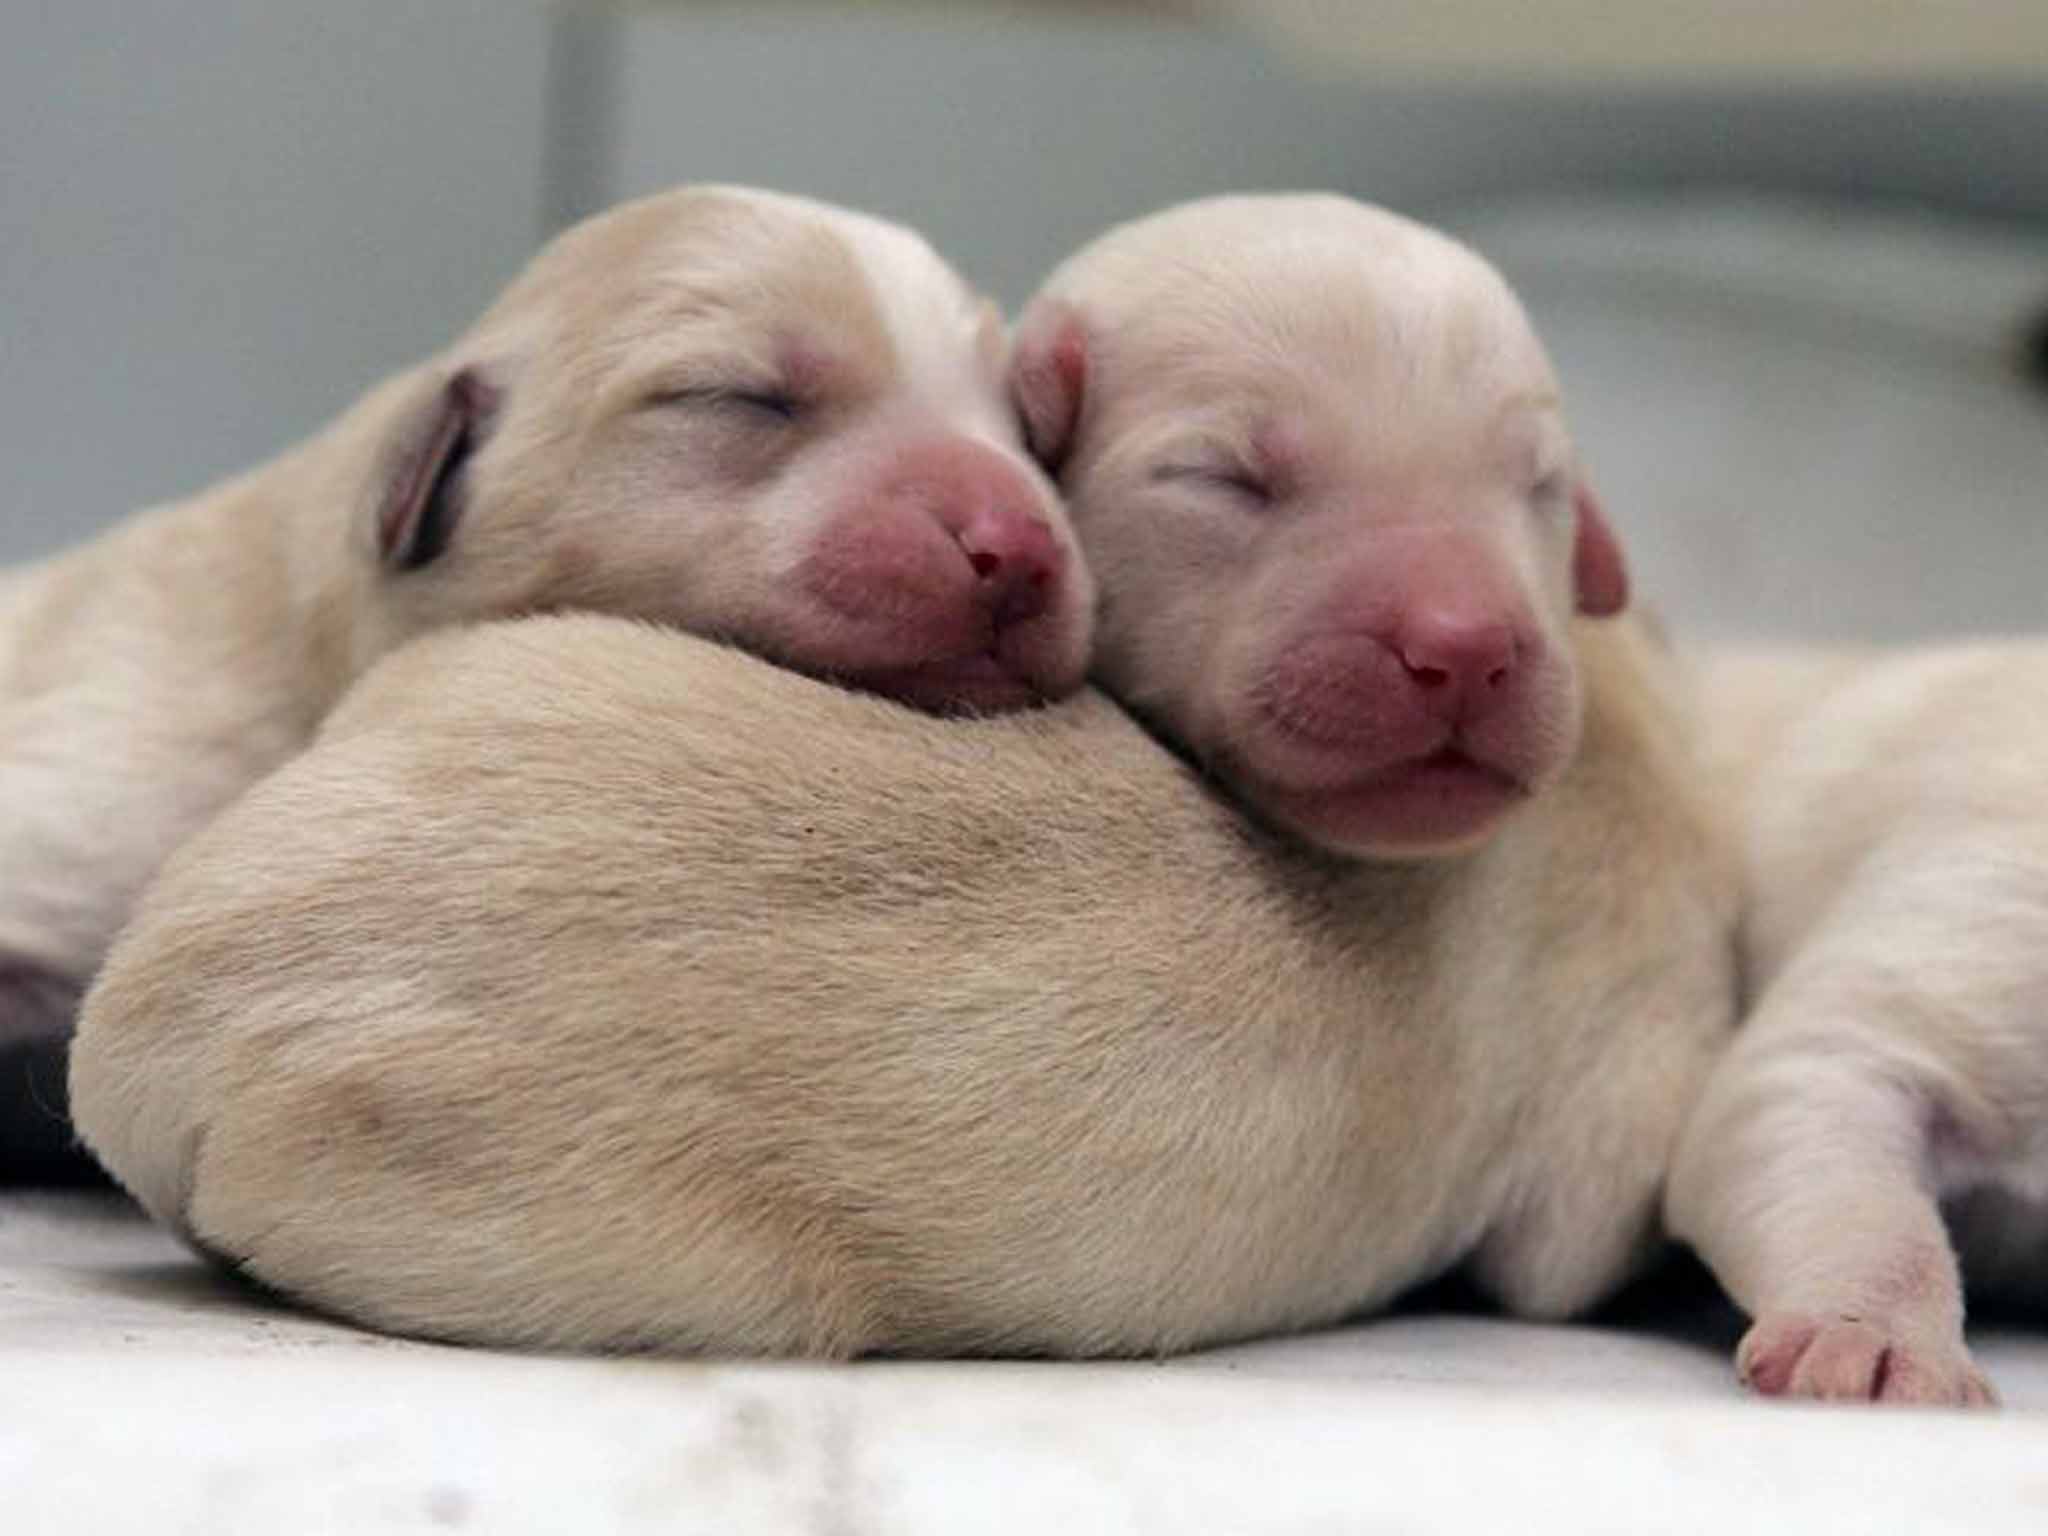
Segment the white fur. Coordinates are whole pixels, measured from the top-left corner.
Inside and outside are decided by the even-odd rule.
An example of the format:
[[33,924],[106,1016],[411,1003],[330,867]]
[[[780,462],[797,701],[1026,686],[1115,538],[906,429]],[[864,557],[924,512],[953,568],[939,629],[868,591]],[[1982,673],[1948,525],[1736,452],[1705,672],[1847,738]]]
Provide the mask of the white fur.
[[1947,1205],[1965,1268],[1986,1292],[2037,1302],[2048,1273],[2048,826],[2048,643],[2008,641],[1904,655],[1729,658],[1710,670],[1709,715],[1727,751],[1726,783],[1745,811],[1750,888],[1744,957],[1755,1002],[1735,1050],[1714,1076],[1674,1165],[1669,1210],[1674,1229],[1697,1247],[1755,1321],[1739,1363],[1764,1391],[1834,1398],[1982,1404],[1992,1396],[1964,1346],[1959,1268],[1941,1217]]
[[[690,188],[618,208],[560,237],[453,348],[379,387],[324,433],[273,463],[182,503],[141,514],[92,544],[0,581],[0,959],[82,983],[161,860],[245,787],[299,749],[354,676],[402,640],[438,625],[559,606],[625,612],[715,632],[803,667],[916,662],[925,637],[877,624],[871,637],[795,593],[790,580],[830,515],[864,511],[903,453],[971,441],[1067,546],[1063,515],[1022,451],[1004,405],[1001,334],[988,307],[913,233],[864,215],[746,188]],[[458,367],[478,369],[504,397],[487,441],[475,452],[457,546],[424,571],[380,570],[373,538],[376,513],[402,449]],[[776,475],[743,482],[716,466],[747,426],[704,420],[709,410],[647,408],[649,386],[711,367],[772,371],[790,343],[824,347],[860,379],[826,401],[846,420],[796,452]],[[1085,658],[1089,588],[1076,560],[1027,663],[1050,694],[1074,686]]]
[[[311,751],[257,788],[175,858],[116,949],[85,1010],[72,1075],[81,1128],[155,1215],[269,1284],[372,1325],[465,1340],[559,1347],[846,1354],[864,1351],[1142,1353],[1335,1320],[1460,1265],[1516,1312],[1562,1317],[1603,1297],[1653,1244],[1660,1182],[1680,1120],[1731,1024],[1734,881],[1670,656],[1631,619],[1575,620],[1573,505],[1530,496],[1530,465],[1502,450],[1503,399],[1548,381],[1505,292],[1453,261],[1445,284],[1468,300],[1409,314],[1403,264],[1435,260],[1434,238],[1320,245],[1307,283],[1260,236],[1327,215],[1282,198],[1187,214],[1209,226],[1191,281],[1221,306],[1189,324],[1190,285],[1121,255],[1182,215],[1113,233],[1072,267],[1091,349],[1083,400],[1060,402],[1028,353],[1019,393],[1040,424],[1077,414],[1060,470],[1116,633],[1149,636],[1105,676],[1182,748],[1191,724],[1221,777],[1208,783],[1095,692],[1033,713],[941,723],[651,627],[586,616],[484,626],[416,641],[361,682]],[[1361,858],[1344,824],[1284,834],[1185,658],[1309,632],[1344,594],[1330,579],[1441,536],[1464,563],[1431,581],[1514,611],[1553,682],[1502,727],[1535,734],[1541,772],[1425,858]],[[1145,468],[1194,388],[1219,418],[1320,435],[1296,457],[1300,485],[1254,508]],[[1345,684],[1329,722],[1378,776],[1380,746],[1339,714],[1382,705]],[[1266,612],[1257,596],[1299,589],[1320,600]],[[1421,396],[1385,393],[1423,364]],[[1247,351],[1257,332],[1305,344]]]

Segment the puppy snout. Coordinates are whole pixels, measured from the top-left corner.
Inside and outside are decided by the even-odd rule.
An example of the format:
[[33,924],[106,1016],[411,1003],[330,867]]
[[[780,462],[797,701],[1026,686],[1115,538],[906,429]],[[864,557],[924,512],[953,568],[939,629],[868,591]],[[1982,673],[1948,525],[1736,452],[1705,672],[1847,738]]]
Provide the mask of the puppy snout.
[[1456,723],[1475,711],[1482,711],[1512,685],[1522,647],[1513,627],[1494,615],[1422,607],[1403,614],[1382,641],[1400,662],[1426,709],[1448,723]]
[[1305,748],[1341,751],[1355,761],[1398,761],[1462,741],[1473,731],[1490,740],[1522,714],[1529,697],[1528,675],[1541,646],[1507,615],[1485,606],[1417,603],[1380,614],[1368,623],[1334,621],[1280,647],[1251,690],[1268,723]]
[[1087,662],[1092,585],[1050,487],[1016,454],[967,435],[908,443],[874,466],[846,497],[827,505],[810,528],[795,563],[783,651],[823,658],[818,662],[881,692],[937,705],[972,701],[984,707],[1010,707],[1031,697],[1059,697],[1078,686]]
[[985,443],[963,438],[932,443],[909,455],[897,467],[899,494],[919,502],[957,547],[971,573],[974,599],[999,631],[1038,617],[1053,607],[1067,571],[1068,556],[1050,520],[1054,514],[1043,491],[1014,458]]
[[1028,508],[1006,501],[989,500],[978,507],[953,534],[976,575],[978,594],[999,630],[1034,619],[1047,611],[1064,567],[1064,554],[1049,528]]

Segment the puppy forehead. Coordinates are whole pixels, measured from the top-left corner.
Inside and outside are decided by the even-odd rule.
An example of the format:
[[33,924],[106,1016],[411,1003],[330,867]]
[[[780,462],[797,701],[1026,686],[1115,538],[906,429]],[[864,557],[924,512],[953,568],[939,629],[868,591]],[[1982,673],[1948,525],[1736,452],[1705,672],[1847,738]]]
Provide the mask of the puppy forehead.
[[671,327],[692,327],[707,322],[745,326],[774,339],[826,346],[892,378],[901,366],[897,340],[870,267],[851,237],[850,216],[793,199],[757,194],[697,205],[677,220],[667,245],[650,252],[642,297],[643,321]]
[[1488,262],[1446,235],[1381,209],[1334,196],[1213,198],[1125,226],[1079,254],[1047,289],[1079,308],[1103,352],[1105,386],[1175,397],[1264,402],[1270,410],[1337,398],[1409,415],[1429,413],[1484,424],[1517,400],[1555,408],[1555,377],[1517,298]]
[[877,389],[908,394],[954,415],[970,404],[997,413],[1002,349],[1001,321],[919,234],[880,218],[789,195],[748,191],[701,198],[677,224],[673,246],[657,254],[648,305],[663,329],[739,328],[803,354],[822,354],[844,370],[855,370]]
[[[1549,371],[1522,315],[1506,291],[1471,271],[1449,272],[1428,263],[1362,262],[1352,250],[1302,244],[1273,252],[1254,267],[1182,274],[1154,291],[1114,345],[1128,344],[1144,361],[1191,371],[1315,378],[1375,391],[1411,391],[1426,387],[1506,393],[1549,387]],[[1112,317],[1106,327],[1114,337],[1120,326]]]
[[1001,317],[992,304],[979,297],[924,239],[908,229],[871,216],[840,211],[838,227],[867,277],[869,292],[892,341],[905,382],[937,399],[957,395],[965,386],[977,394],[997,395],[1004,350]]

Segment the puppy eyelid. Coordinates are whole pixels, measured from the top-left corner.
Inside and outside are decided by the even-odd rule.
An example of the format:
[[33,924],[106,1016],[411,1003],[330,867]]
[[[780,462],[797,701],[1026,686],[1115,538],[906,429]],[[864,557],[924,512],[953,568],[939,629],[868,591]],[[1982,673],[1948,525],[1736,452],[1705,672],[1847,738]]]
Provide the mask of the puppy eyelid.
[[725,396],[722,403],[745,408],[754,412],[770,416],[782,422],[793,422],[802,413],[803,405],[794,394],[781,390],[762,391],[732,391]]
[[1149,478],[1155,483],[1190,483],[1226,491],[1261,505],[1269,504],[1276,498],[1272,485],[1256,472],[1236,464],[1170,461],[1154,467]]
[[784,422],[792,422],[803,412],[805,405],[793,391],[774,383],[721,383],[685,384],[660,388],[650,393],[645,403],[649,408],[678,408],[708,410],[743,410]]

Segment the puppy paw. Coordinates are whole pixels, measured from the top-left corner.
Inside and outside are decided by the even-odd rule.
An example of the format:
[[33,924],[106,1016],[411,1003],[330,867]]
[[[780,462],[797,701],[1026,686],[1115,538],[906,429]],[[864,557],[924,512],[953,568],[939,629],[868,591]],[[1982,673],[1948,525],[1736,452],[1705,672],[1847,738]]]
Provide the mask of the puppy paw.
[[1976,1367],[1960,1340],[1930,1342],[1925,1336],[1875,1318],[1779,1313],[1761,1316],[1737,1348],[1737,1371],[1743,1383],[1761,1395],[1835,1401],[1974,1407],[1994,1407],[1998,1399],[1988,1380]]

